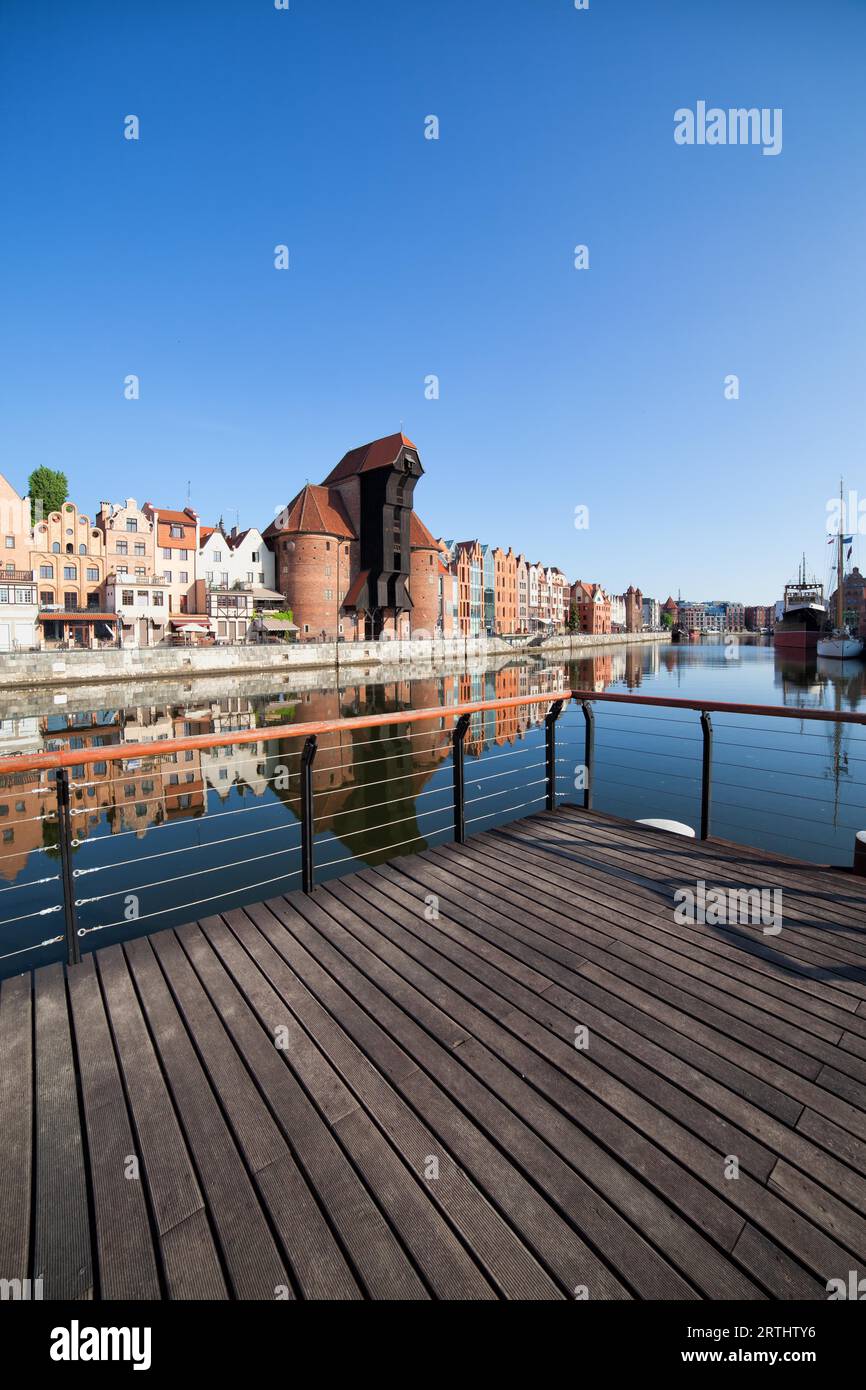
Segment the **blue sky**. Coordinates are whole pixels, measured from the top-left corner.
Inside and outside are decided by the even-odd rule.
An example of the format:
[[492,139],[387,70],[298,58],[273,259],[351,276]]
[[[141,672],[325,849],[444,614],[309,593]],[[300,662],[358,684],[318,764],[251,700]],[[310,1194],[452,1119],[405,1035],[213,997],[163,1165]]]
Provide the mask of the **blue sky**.
[[[841,474],[866,497],[863,239],[866,15],[865,0],[592,0],[586,12],[566,0],[295,0],[284,13],[267,0],[3,1],[0,5],[0,263],[4,327],[0,352],[0,469],[20,488],[34,466],[62,467],[79,506],[126,495],[178,507],[190,497],[204,519],[264,525],[306,480],[319,481],[348,448],[401,427],[417,443],[426,472],[415,505],[433,532],[498,542],[613,588],[763,602],[779,596],[804,550],[819,573],[825,564],[825,506]],[[758,147],[677,146],[673,112],[697,103],[783,108],[783,153],[766,158]],[[590,270],[573,269],[575,244],[590,246]],[[290,270],[274,270],[274,245],[289,245]],[[140,116],[140,140],[123,139],[125,115]],[[123,399],[126,374],[140,376],[141,399]],[[740,400],[725,400],[724,377],[740,376]],[[439,117],[440,140],[424,140],[424,118]],[[424,399],[427,375],[440,377],[440,399]],[[573,527],[577,505],[589,507],[589,529]]]

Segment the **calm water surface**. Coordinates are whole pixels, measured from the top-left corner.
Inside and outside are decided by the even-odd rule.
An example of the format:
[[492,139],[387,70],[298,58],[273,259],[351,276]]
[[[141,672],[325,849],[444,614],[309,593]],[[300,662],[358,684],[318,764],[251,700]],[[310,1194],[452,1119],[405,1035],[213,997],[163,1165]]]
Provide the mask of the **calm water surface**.
[[[52,691],[0,694],[0,751],[3,756],[54,748],[89,749],[146,741],[155,744],[152,758],[81,765],[73,770],[76,886],[84,951],[299,887],[298,740],[291,737],[159,758],[158,743],[167,738],[383,712],[395,717],[382,727],[322,736],[315,766],[317,876],[322,879],[423,849],[452,838],[450,717],[415,726],[400,720],[401,711],[483,699],[518,697],[571,687],[852,711],[864,709],[864,665],[784,658],[768,643],[620,646],[572,663],[500,662],[493,669],[381,685],[358,683],[314,689],[291,689],[272,676],[70,690],[61,706]],[[713,834],[818,862],[850,863],[854,832],[866,826],[863,792],[866,740],[860,727],[714,714]],[[666,816],[698,826],[702,740],[697,713],[597,704],[594,805],[624,817]],[[0,976],[65,956],[63,942],[40,945],[63,932],[60,893],[54,789],[48,774],[24,773],[0,777]],[[467,829],[471,834],[540,808],[544,798],[543,705],[488,712],[473,717],[466,744]],[[574,783],[583,757],[584,717],[576,706],[561,716],[558,738],[557,790],[560,800],[581,800]]]

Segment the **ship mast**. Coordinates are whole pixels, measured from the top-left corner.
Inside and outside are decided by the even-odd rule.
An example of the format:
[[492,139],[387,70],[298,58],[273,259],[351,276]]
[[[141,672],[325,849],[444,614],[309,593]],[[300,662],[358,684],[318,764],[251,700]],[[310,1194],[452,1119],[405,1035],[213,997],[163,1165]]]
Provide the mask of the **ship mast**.
[[844,529],[842,516],[843,496],[843,481],[840,477],[840,500],[839,529],[837,540],[837,586],[836,605],[837,627],[841,630],[843,623],[843,533]]

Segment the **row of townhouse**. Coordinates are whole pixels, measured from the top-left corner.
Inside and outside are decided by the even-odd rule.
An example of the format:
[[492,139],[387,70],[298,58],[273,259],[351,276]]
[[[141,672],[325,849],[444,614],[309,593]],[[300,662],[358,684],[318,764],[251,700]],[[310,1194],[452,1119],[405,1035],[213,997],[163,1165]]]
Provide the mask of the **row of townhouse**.
[[274,591],[274,557],[258,531],[202,527],[193,509],[170,510],[129,498],[118,505],[103,501],[92,519],[69,500],[58,510],[31,521],[31,505],[0,474],[0,535],[4,554],[0,559],[0,650],[64,647],[149,646],[196,633],[218,640],[243,640],[255,613],[283,605],[282,596]]
[[554,634],[570,628],[588,632],[635,631],[641,627],[643,599],[639,589],[608,597],[598,585],[572,584],[561,569],[479,541],[436,540],[413,508],[414,489],[424,473],[416,446],[401,431],[349,450],[319,484],[306,484],[263,530],[204,526],[193,508],[171,509],[129,498],[120,503],[101,502],[93,519],[71,502],[32,523],[30,504],[0,475],[0,537],[5,548],[5,575],[0,557],[0,650],[37,647],[153,646],[167,641],[230,642],[285,639],[345,641],[385,638]]
[[561,569],[528,561],[524,555],[475,540],[466,541],[446,540],[442,542],[444,563],[452,586],[452,631],[468,637],[539,634],[562,631],[568,623],[571,593],[569,581]]

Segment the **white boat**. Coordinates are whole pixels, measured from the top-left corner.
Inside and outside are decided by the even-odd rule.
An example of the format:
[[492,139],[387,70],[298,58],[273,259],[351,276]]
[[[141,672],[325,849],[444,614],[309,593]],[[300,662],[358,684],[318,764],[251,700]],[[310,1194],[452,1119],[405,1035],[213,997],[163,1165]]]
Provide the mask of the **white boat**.
[[863,651],[864,643],[860,638],[853,635],[843,621],[844,581],[843,566],[843,546],[854,538],[843,536],[844,505],[843,500],[843,484],[840,480],[840,517],[838,534],[836,538],[837,546],[836,625],[830,634],[819,638],[817,645],[817,656],[842,661],[859,657]]
[[846,660],[859,657],[863,652],[864,644],[861,639],[852,637],[847,627],[840,630],[834,629],[832,635],[818,641],[817,648],[817,656],[839,660]]

